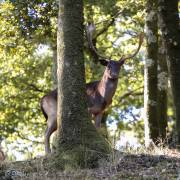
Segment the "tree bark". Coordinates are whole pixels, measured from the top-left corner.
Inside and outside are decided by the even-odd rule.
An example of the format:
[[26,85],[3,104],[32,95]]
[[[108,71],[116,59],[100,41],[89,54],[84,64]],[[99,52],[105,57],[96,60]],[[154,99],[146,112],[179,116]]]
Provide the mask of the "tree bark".
[[180,147],[180,27],[179,23],[178,4],[178,0],[170,0],[172,1],[166,0],[158,0],[159,20],[160,18],[159,25],[162,32],[162,36],[164,40],[167,52],[167,59],[168,67],[170,75],[171,84],[173,97],[175,109],[176,124],[176,128],[177,146]]
[[85,71],[84,67],[83,46],[83,5],[82,0],[60,0],[59,9],[58,34],[57,45],[58,47],[57,51],[58,55],[57,62],[58,68],[57,72],[58,82],[58,99],[57,122],[57,136],[54,142],[54,148],[55,156],[51,162],[56,166],[61,166],[61,168],[65,168],[66,166],[74,168],[81,167],[96,167],[99,158],[107,157],[107,155],[110,151],[110,148],[108,144],[97,132],[90,120],[90,118],[88,115],[85,91]]
[[146,27],[147,47],[147,55],[145,59],[144,80],[145,84],[144,85],[144,111],[145,115],[144,119],[145,129],[145,145],[148,147],[150,144],[151,139],[155,144],[157,141],[157,139],[159,135],[158,129],[157,112],[157,69],[158,41],[157,34],[158,30],[157,25],[157,7],[156,0],[148,0],[146,6],[146,10],[147,14],[146,19]]
[[161,138],[162,142],[165,142],[167,137],[166,138],[167,126],[167,98],[168,80],[168,72],[167,68],[166,55],[165,51],[164,42],[161,41],[163,40],[159,40],[159,47],[158,64],[158,114],[159,132],[159,137]]

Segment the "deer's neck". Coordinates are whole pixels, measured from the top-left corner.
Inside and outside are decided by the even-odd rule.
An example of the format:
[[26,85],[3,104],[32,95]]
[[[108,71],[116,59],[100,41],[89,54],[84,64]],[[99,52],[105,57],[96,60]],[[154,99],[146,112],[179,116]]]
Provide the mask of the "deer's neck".
[[106,74],[105,72],[98,86],[98,90],[100,94],[105,100],[107,103],[111,103],[113,97],[115,93],[117,87],[118,79],[112,79],[108,78],[108,76]]

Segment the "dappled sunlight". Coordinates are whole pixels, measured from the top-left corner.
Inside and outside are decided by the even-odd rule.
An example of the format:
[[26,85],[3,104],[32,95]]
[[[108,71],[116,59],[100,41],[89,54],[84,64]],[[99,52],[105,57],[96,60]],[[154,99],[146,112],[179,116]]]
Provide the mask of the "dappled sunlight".
[[[8,1],[0,0],[0,179],[36,179],[40,180],[71,179],[149,179],[175,179],[180,180],[179,119],[180,105],[180,79],[179,36],[178,31],[180,6],[180,2],[164,0],[143,0],[135,1],[114,0],[74,1],[59,1],[63,6],[57,1],[52,0],[44,2],[35,0],[18,1],[14,0]],[[57,129],[56,138],[50,137],[50,149],[48,144],[51,133]],[[92,115],[92,124],[88,121]]]

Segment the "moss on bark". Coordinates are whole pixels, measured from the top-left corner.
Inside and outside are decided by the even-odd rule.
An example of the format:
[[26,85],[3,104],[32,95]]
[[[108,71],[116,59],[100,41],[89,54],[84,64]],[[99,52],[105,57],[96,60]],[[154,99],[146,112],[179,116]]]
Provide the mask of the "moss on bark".
[[168,81],[168,72],[166,58],[165,52],[164,41],[163,43],[161,38],[159,42],[158,64],[159,68],[158,73],[158,117],[159,131],[159,135],[163,142],[165,143],[167,136],[167,100]]
[[145,116],[144,120],[145,128],[145,142],[146,146],[149,146],[150,142],[150,138],[155,144],[157,141],[157,139],[159,135],[158,123],[157,114],[157,62],[158,48],[158,44],[157,31],[158,33],[157,24],[157,4],[156,0],[148,0],[146,6],[146,10],[147,14],[146,17],[146,27],[147,47],[147,55],[145,61],[145,69],[144,76],[145,80],[144,95],[144,106]]
[[67,167],[75,168],[80,167],[80,168],[87,167],[97,167],[99,158],[107,158],[107,154],[109,154],[111,150],[109,145],[102,136],[99,135],[91,122],[88,114],[85,90],[85,73],[83,53],[83,2],[80,0],[60,0],[59,9],[58,32],[57,51],[58,55],[57,62],[58,68],[57,72],[58,84],[58,103],[57,122],[58,126],[57,133],[54,143],[53,147],[53,154],[49,161],[51,166],[57,167],[64,169]]
[[180,150],[180,77],[180,47],[180,27],[179,23],[178,4],[179,0],[174,0],[168,1],[170,0],[163,0],[165,1],[158,0],[159,20],[160,18],[159,24],[165,44],[166,50],[168,69],[170,73],[170,77],[172,90],[173,97],[175,109],[176,123],[176,128],[177,146]]

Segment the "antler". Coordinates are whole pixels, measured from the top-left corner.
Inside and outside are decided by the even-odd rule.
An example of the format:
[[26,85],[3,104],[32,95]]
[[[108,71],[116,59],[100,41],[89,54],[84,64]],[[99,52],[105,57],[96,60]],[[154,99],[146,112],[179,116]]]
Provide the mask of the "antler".
[[108,61],[107,58],[106,58],[99,54],[94,46],[93,41],[93,34],[95,30],[96,29],[95,24],[92,23],[86,26],[86,33],[89,47],[91,51],[91,53],[94,58],[102,63],[101,61]]
[[125,60],[135,57],[133,56],[137,56],[136,55],[139,51],[143,42],[144,37],[144,33],[140,33],[139,38],[139,44],[137,49],[133,54],[128,56],[129,57],[124,57],[122,56],[120,60],[121,62],[121,60],[125,61]]
[[[95,30],[96,29],[95,24],[91,23],[90,24],[86,26],[86,32],[88,43],[91,53],[95,60],[98,60],[101,64],[105,65],[109,60],[108,58],[104,57],[98,53],[95,47],[94,48],[93,39],[93,34]],[[144,34],[145,33],[140,33],[139,38],[139,43],[138,47],[134,53],[133,54],[126,57],[122,56],[119,61],[123,62],[121,63],[125,62],[125,60],[132,58],[138,53],[140,49],[143,42]]]

